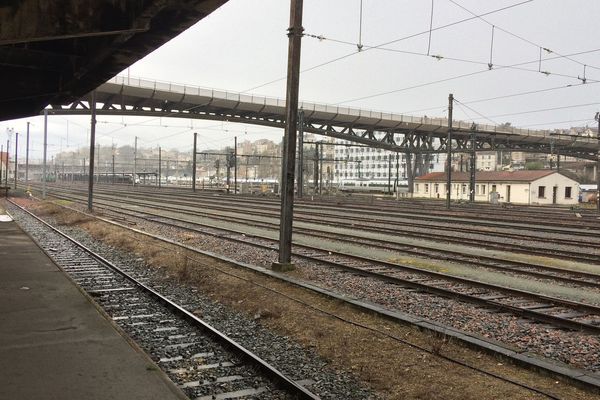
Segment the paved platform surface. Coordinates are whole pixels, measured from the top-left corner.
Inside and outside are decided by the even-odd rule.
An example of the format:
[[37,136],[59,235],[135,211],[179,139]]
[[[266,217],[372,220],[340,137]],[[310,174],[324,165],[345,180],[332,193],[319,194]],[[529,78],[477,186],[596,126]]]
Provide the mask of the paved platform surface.
[[[78,399],[168,400],[186,398],[161,371],[155,369],[150,361],[123,338],[114,327],[14,222],[0,222],[0,400],[41,399],[63,400]],[[0,203],[0,216],[4,212]]]

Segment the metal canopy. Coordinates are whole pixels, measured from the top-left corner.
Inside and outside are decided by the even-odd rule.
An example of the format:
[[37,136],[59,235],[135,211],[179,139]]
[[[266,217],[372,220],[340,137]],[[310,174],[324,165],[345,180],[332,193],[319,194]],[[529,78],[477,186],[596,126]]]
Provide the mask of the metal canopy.
[[0,111],[0,121],[38,114],[50,102],[72,102],[128,67],[212,12],[228,0],[139,0],[133,1],[111,0],[18,0],[0,4]]
[[[97,101],[103,105],[96,112],[102,115],[123,115],[190,118],[227,121],[283,128],[285,123],[285,100],[174,84],[121,77],[115,77],[100,86],[96,91]],[[447,141],[448,119],[442,118],[418,117],[312,103],[302,102],[298,105],[304,111],[304,131],[338,138],[371,146],[401,152],[440,153],[447,151]],[[563,155],[595,160],[600,147],[596,139],[562,134],[558,131],[517,129],[510,127],[478,124],[473,132],[473,122],[453,120],[452,150],[456,152],[470,152],[471,138],[475,134],[475,147],[477,151],[504,150],[549,153],[557,150]],[[89,114],[89,94],[70,105],[66,102],[53,104],[49,114],[64,115],[74,115]]]

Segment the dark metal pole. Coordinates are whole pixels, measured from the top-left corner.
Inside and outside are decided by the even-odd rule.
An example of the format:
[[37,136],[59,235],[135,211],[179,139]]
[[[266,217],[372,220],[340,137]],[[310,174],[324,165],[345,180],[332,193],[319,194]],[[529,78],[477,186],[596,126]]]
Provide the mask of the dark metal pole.
[[392,160],[392,156],[391,152],[388,156],[388,194],[392,194],[391,177]]
[[25,175],[25,182],[27,186],[28,184],[28,179],[29,159],[29,142],[30,126],[30,122],[27,122],[26,142],[26,156]]
[[237,136],[235,136],[234,139],[234,157],[233,161],[234,165],[234,194],[237,194],[237,178],[238,170],[237,163],[238,159],[237,150]]
[[112,180],[113,186],[115,183],[115,156],[116,155],[112,154]]
[[396,193],[400,192],[399,191],[399,153],[396,153],[396,176],[395,183]]
[[134,154],[133,177],[133,185],[135,188],[136,184],[137,166],[137,140],[138,140],[137,136],[135,136],[134,145]]
[[410,196],[411,198],[414,192],[414,177],[412,161],[412,153],[407,151],[406,156],[406,164],[405,162],[408,185],[409,198]]
[[43,186],[42,193],[42,199],[46,199],[46,183],[47,161],[47,130],[48,110],[44,108],[44,130],[43,153],[43,163],[42,186]]
[[279,257],[278,262],[273,264],[273,268],[277,270],[289,270],[293,268],[291,261],[292,234],[293,216],[294,186],[298,108],[298,98],[300,67],[301,41],[303,33],[302,20],[303,0],[291,0],[290,7],[290,26],[288,30],[289,43],[286,99],[286,122],[284,138],[284,150],[282,160],[282,180],[281,203]]
[[318,187],[319,167],[319,145],[318,141],[315,145],[315,156],[314,163],[313,192],[315,195],[318,191]]
[[192,165],[192,189],[195,193],[196,189],[196,163],[197,143],[197,132],[194,132],[193,148]]
[[319,177],[318,175],[319,182],[319,186],[318,184],[319,190],[319,194],[322,194],[323,178],[323,144],[321,141],[320,145],[319,156]]
[[162,171],[161,167],[162,163],[161,161],[162,157],[162,150],[160,146],[159,147],[158,166],[158,187],[161,188],[161,177]]
[[14,178],[14,187],[15,191],[17,189],[18,171],[18,135],[19,137],[18,131],[15,136],[15,159]]
[[474,123],[473,125],[471,135],[471,143],[470,166],[470,192],[469,199],[472,204],[475,200],[475,195],[476,173],[476,159],[475,136],[475,131],[476,127]]
[[90,212],[93,210],[93,182],[94,172],[95,142],[96,120],[96,95],[95,91],[92,91],[90,108],[91,110],[91,118],[90,141],[90,153],[89,168],[88,191],[88,202],[87,207]]
[[[3,152],[4,154],[4,146],[2,145],[0,145],[0,185],[2,181],[3,166],[4,160]],[[6,157],[6,162],[8,165],[8,157]]]
[[[597,159],[596,171],[597,193],[596,202],[597,204],[597,210],[600,214],[600,149],[598,150]],[[600,112],[597,112],[595,118],[598,123],[597,141],[600,145]]]
[[450,210],[451,196],[451,168],[452,146],[452,125],[453,103],[453,94],[449,94],[448,120],[447,143],[446,142],[447,150],[447,156],[446,165],[447,171],[446,204],[446,208]]
[[298,157],[297,178],[297,184],[298,186],[297,193],[299,199],[303,196],[303,191],[304,183],[303,185],[304,171],[304,159],[303,155],[304,143],[304,111],[300,110],[299,114],[298,131]]
[[5,183],[5,187],[8,187],[8,183],[9,165],[9,158],[10,146],[10,142],[8,139],[7,141],[6,150],[7,148],[6,154],[7,158],[6,159],[6,168]]

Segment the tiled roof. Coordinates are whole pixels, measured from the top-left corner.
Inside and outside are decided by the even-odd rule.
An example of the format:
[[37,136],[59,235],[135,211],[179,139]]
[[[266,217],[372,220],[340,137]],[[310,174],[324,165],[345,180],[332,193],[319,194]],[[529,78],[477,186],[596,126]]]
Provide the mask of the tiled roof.
[[[554,170],[521,170],[519,171],[480,171],[476,172],[476,181],[493,182],[530,182],[558,172]],[[446,172],[434,172],[416,178],[417,181],[446,181]],[[452,172],[452,181],[463,181],[467,182],[470,180],[470,176],[468,172]]]

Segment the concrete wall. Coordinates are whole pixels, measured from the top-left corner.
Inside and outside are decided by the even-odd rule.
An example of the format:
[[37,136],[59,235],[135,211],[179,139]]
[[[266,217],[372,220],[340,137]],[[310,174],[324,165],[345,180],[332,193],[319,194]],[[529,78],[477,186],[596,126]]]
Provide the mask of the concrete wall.
[[[575,181],[569,178],[559,174],[553,174],[532,182],[531,187],[530,198],[531,204],[553,204],[553,192],[556,191],[556,204],[578,204],[579,184]],[[566,188],[571,187],[571,194],[570,198],[566,197]],[[544,187],[544,196],[540,198],[540,187]]]

